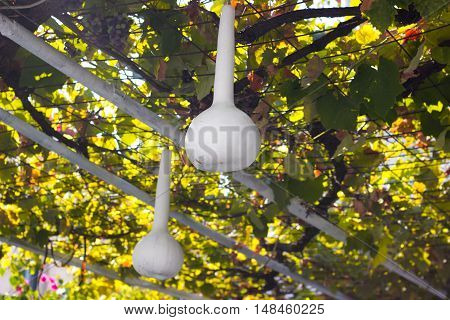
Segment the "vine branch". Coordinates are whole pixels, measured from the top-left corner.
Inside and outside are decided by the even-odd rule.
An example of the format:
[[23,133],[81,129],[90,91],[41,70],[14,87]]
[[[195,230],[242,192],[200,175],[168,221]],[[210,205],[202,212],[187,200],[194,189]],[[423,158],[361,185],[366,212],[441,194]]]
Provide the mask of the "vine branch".
[[353,29],[361,24],[367,20],[359,16],[340,23],[337,28],[329,32],[320,38],[311,43],[311,44],[304,47],[285,57],[281,62],[280,67],[288,66],[294,63],[298,60],[305,57],[310,54],[324,49],[327,45],[338,38],[349,35]]
[[342,8],[330,8],[308,9],[292,11],[276,16],[270,19],[262,20],[244,29],[236,34],[236,41],[240,43],[251,43],[267,33],[287,23],[289,23],[312,18],[325,17],[331,18],[336,17],[354,16],[361,17],[361,12],[359,7],[344,7]]

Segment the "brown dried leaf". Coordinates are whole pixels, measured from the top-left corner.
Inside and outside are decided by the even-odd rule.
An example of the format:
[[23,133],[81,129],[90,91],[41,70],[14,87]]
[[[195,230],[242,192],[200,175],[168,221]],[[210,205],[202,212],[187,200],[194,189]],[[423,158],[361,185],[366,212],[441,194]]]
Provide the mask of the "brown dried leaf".
[[302,86],[305,87],[309,85],[316,80],[317,80],[325,68],[326,66],[325,62],[317,55],[314,55],[312,59],[309,60],[306,69],[306,75],[307,76],[302,79]]
[[162,59],[160,59],[159,64],[157,76],[157,80],[162,81],[164,81],[166,77],[167,65],[167,63]]
[[370,10],[372,5],[374,1],[375,0],[363,0],[361,4],[360,10],[362,11],[360,12],[366,12]]

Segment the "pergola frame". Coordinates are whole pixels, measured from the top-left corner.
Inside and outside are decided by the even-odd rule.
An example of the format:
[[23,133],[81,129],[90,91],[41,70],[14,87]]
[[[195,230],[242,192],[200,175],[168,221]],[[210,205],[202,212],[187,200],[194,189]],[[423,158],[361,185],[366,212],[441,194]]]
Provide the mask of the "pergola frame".
[[[160,117],[120,91],[113,85],[97,77],[63,54],[52,47],[16,22],[0,14],[0,33],[16,43],[63,73],[84,85],[115,105],[124,112],[148,125],[163,136],[168,138],[179,147],[183,147],[183,133]],[[299,198],[291,198],[287,208],[288,212],[324,232],[339,241],[346,241],[348,234],[343,230],[319,215],[309,210]],[[390,258],[388,256],[382,266],[442,299],[446,299],[446,294],[437,289],[415,274],[405,270]],[[235,172],[232,177],[237,181],[258,192],[271,202],[275,200],[273,190],[261,180],[250,174],[243,172]]]

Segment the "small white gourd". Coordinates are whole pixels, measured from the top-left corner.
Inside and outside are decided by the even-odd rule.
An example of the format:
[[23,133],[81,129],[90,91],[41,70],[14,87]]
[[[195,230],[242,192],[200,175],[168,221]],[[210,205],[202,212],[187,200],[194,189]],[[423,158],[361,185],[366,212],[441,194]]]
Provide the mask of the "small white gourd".
[[168,224],[170,205],[170,170],[171,152],[168,150],[164,150],[161,157],[157,186],[154,213],[154,221],[152,229],[149,233],[138,242],[133,251],[133,265],[135,270],[141,275],[162,280],[173,277],[178,273],[182,266],[184,257],[183,251],[180,245],[168,232]]
[[185,145],[188,157],[195,167],[201,170],[226,172],[242,170],[250,166],[255,160],[260,149],[261,141],[259,130],[249,116],[235,106],[234,101],[234,60],[235,42],[234,29],[235,9],[230,5],[224,5],[220,19],[214,87],[214,96],[212,106],[200,114],[192,121],[185,138]]

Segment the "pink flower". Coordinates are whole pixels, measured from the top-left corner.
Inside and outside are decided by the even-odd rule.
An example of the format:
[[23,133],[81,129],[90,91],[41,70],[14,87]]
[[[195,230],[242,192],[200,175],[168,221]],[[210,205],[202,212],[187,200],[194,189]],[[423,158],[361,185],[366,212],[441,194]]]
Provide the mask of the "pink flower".
[[55,284],[54,283],[51,287],[51,290],[56,291],[58,288],[59,287]]
[[49,278],[50,283],[55,284],[56,283],[54,278],[50,277]]
[[41,282],[46,282],[47,281],[47,277],[44,275],[42,275],[40,279]]

